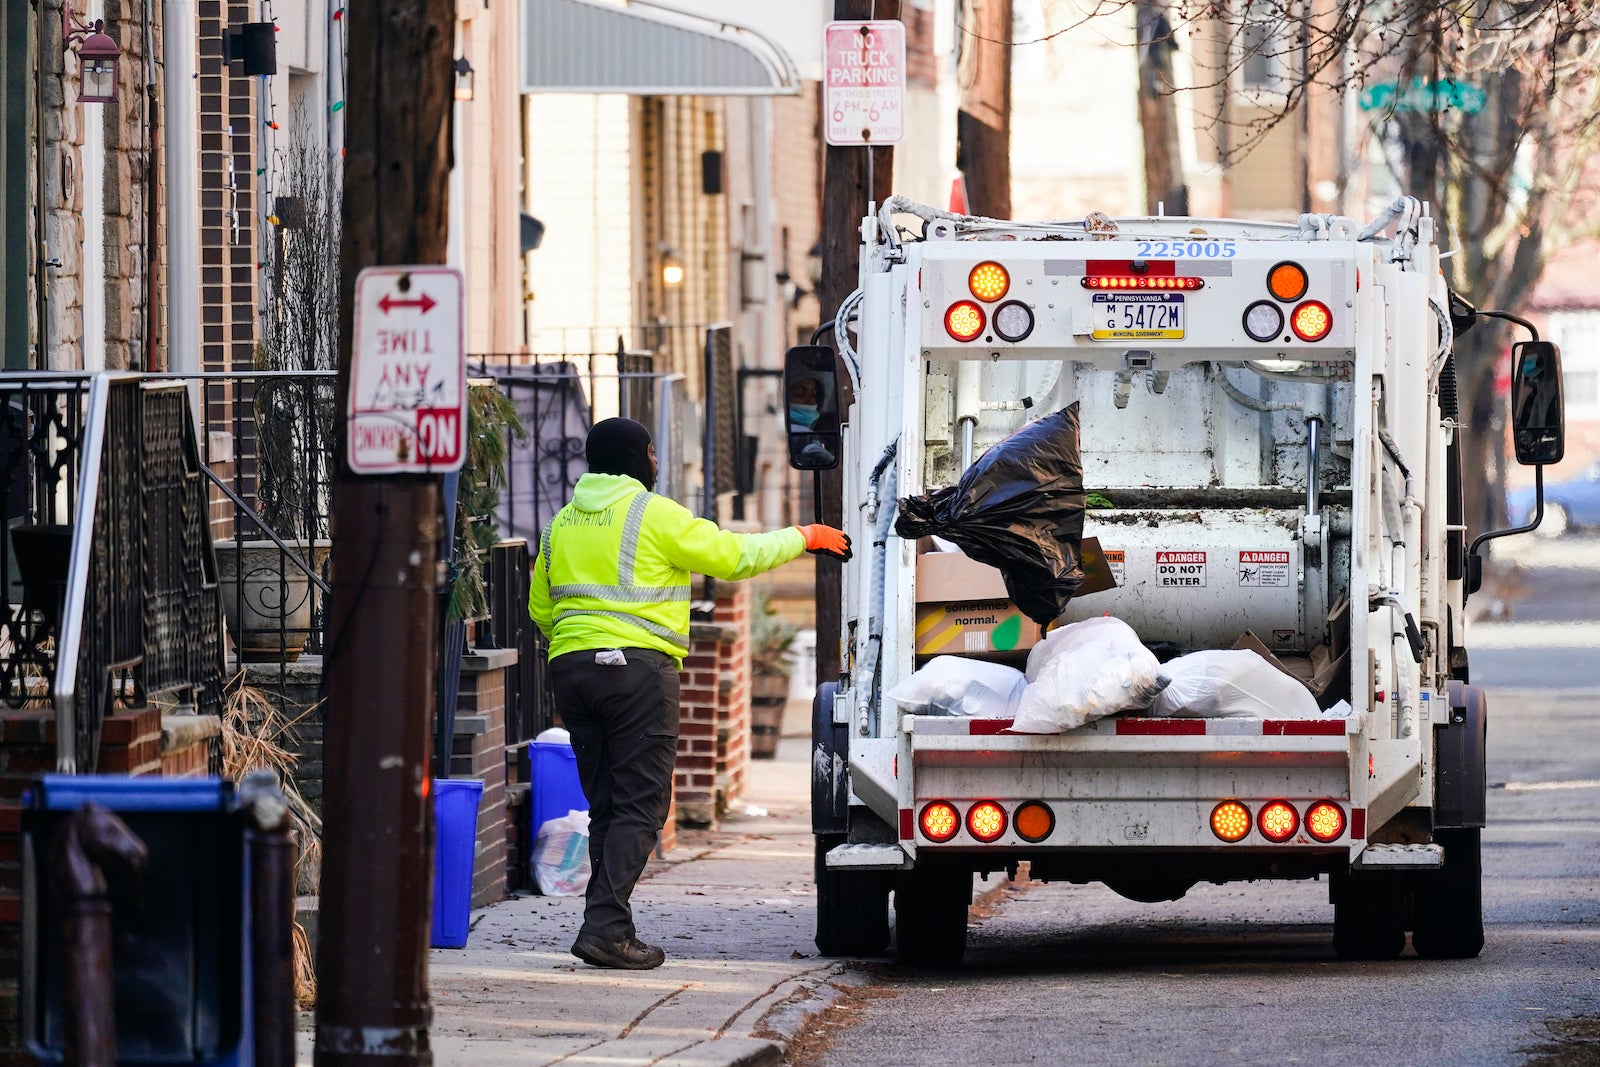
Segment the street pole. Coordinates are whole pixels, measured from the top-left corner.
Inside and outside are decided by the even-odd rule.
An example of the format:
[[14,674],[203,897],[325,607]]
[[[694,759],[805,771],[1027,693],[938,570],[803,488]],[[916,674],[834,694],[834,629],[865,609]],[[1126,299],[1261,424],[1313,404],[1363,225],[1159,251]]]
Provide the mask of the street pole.
[[[869,201],[881,205],[893,191],[893,147],[828,146],[825,151],[822,232],[823,267],[819,298],[824,321],[828,320],[856,287],[860,248],[860,223]],[[838,679],[841,664],[842,564],[824,556],[817,556],[815,571],[817,634],[817,677],[819,681]],[[835,20],[899,19],[901,0],[834,0]],[[822,511],[814,520],[842,525],[842,469],[818,473]],[[847,371],[836,358],[839,382],[849,382]]]
[[[443,523],[439,475],[353,476],[346,463],[346,427],[339,421],[332,509],[333,553],[326,654],[324,825],[315,1058],[316,1067],[420,1067],[432,1064],[426,967],[432,879],[429,753],[438,639],[439,562]],[[347,5],[347,62],[337,412],[349,410],[354,283],[360,269],[379,265],[444,263],[447,237],[448,138],[455,0],[351,0]]]
[[1008,0],[980,0],[966,9],[960,42],[962,87],[957,122],[957,165],[963,175],[970,213],[993,218],[1008,219],[1012,216],[1010,156],[1012,1]]

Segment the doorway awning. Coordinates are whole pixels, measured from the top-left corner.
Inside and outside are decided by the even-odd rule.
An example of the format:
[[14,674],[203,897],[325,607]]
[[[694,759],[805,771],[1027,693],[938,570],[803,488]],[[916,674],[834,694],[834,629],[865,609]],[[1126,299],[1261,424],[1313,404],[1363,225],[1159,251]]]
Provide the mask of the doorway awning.
[[591,0],[524,0],[523,93],[605,93],[671,96],[791,95],[800,92],[800,79],[794,63],[782,49],[760,33],[743,26],[639,0],[622,7]]

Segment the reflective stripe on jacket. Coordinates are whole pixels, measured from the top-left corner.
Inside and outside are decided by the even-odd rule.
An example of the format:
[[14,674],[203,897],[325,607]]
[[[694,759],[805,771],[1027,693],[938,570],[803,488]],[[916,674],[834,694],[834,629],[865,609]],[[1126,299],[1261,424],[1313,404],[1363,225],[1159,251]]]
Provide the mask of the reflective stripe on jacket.
[[654,648],[682,660],[689,648],[690,571],[729,581],[752,577],[798,557],[806,546],[799,530],[791,527],[767,533],[740,534],[722,530],[670,499],[647,491],[632,477],[589,473],[580,477],[572,501],[545,526],[530,578],[529,615],[550,640],[550,657],[581,650],[632,647]]

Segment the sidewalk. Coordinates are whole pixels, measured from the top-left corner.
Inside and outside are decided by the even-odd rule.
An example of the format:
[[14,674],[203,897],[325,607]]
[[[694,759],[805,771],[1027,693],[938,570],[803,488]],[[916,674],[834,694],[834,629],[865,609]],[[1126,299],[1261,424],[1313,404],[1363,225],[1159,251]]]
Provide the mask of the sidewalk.
[[[781,1063],[782,1045],[806,1015],[830,1000],[825,983],[843,968],[840,961],[818,958],[814,944],[813,848],[809,820],[809,737],[785,736],[776,760],[752,762],[746,794],[717,831],[679,831],[679,848],[651,864],[632,899],[641,938],[666,948],[667,962],[652,972],[622,972],[593,968],[568,954],[581,919],[582,899],[527,896],[479,911],[466,949],[432,951],[429,967],[435,1019],[431,1034],[435,1063],[444,1067],[627,1065],[722,1067]],[[310,1064],[309,1034],[302,1034],[301,1063]]]

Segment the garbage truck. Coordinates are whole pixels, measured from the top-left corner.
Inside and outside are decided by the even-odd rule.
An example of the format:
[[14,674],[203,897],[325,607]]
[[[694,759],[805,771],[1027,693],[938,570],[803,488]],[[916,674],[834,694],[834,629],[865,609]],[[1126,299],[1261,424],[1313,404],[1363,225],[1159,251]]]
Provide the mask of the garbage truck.
[[[908,964],[953,965],[964,955],[974,876],[1025,869],[1033,881],[1099,882],[1125,897],[1158,906],[1199,884],[1325,878],[1332,906],[1334,949],[1343,958],[1394,958],[1410,943],[1421,958],[1475,958],[1483,944],[1480,837],[1485,818],[1487,700],[1470,675],[1466,601],[1480,581],[1483,543],[1536,525],[1471,534],[1463,517],[1462,421],[1452,348],[1484,316],[1513,320],[1532,336],[1513,345],[1510,427],[1518,461],[1541,469],[1563,453],[1559,352],[1514,314],[1475,308],[1448,287],[1428,206],[1404,196],[1368,224],[1326,214],[1279,222],[1165,216],[1022,222],[957,215],[895,197],[863,218],[859,286],[832,321],[835,345],[791,348],[784,369],[790,397],[789,462],[802,471],[841,470],[844,524],[858,548],[842,575],[840,646],[840,675],[820,686],[814,702],[812,772],[818,946],[825,955],[880,955],[890,947]],[[1121,621],[1169,669],[1193,653],[1247,651],[1294,681],[1299,707],[1207,716],[1129,708],[1056,732],[1019,732],[1005,706],[911,707],[887,695],[941,656],[946,674],[1024,668],[1061,630],[1107,616]],[[1056,618],[1018,612],[1034,590],[1022,558],[986,562],[937,535],[902,536],[906,505],[949,488],[1031,426],[1069,411],[1076,426],[1084,506],[1068,550],[1075,591]]]

